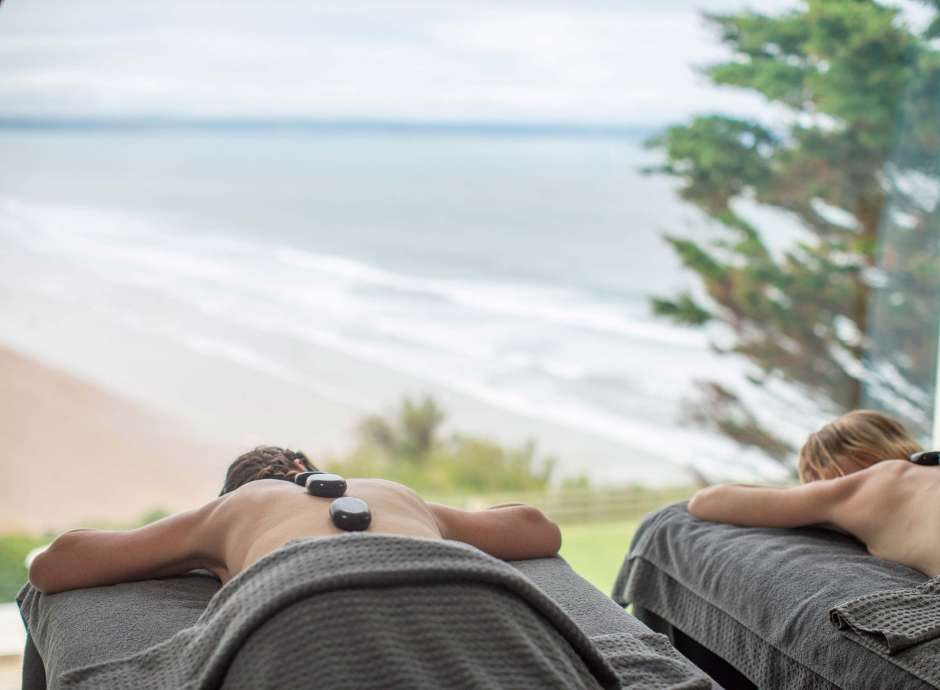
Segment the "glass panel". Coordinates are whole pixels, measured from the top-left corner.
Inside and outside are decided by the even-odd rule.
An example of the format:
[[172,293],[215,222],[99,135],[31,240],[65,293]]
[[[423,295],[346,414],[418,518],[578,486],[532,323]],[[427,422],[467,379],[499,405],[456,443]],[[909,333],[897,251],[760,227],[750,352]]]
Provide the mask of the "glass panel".
[[938,334],[940,327],[940,164],[938,144],[938,93],[935,74],[916,73],[911,79],[899,122],[892,158],[884,170],[887,196],[880,223],[876,267],[869,275],[872,296],[868,328],[869,345],[864,390],[864,404],[900,418],[922,443],[929,444],[937,432],[935,426],[938,365]]

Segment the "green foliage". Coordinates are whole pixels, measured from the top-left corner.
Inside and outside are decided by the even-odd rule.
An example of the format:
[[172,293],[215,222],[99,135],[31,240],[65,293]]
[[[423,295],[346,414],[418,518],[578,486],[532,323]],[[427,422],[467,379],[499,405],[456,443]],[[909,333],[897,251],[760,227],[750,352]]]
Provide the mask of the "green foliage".
[[682,178],[684,183],[681,190],[682,197],[702,207],[707,211],[719,213],[726,210],[729,202],[734,196],[742,193],[751,185],[768,177],[769,173],[767,156],[776,142],[772,134],[757,124],[720,116],[707,116],[697,118],[687,126],[672,127],[662,136],[651,140],[648,145],[667,149],[668,161],[657,171]]
[[[670,234],[666,238],[685,267],[696,275],[701,289],[652,300],[653,312],[689,326],[709,325],[731,335],[732,345],[722,351],[744,357],[752,367],[750,377],[759,387],[776,378],[796,385],[819,407],[833,414],[872,403],[905,419],[914,430],[923,433],[933,381],[940,286],[937,203],[911,187],[916,180],[940,183],[940,52],[928,41],[939,24],[935,20],[923,35],[906,25],[898,9],[870,0],[809,0],[777,16],[751,12],[706,16],[733,57],[704,71],[715,84],[756,92],[788,113],[773,126],[721,115],[707,115],[670,128],[649,143],[665,155],[663,164],[648,171],[677,178],[682,198],[714,220],[715,233],[703,243]],[[786,463],[791,454],[790,446],[767,429],[736,393],[714,382],[700,382],[698,400],[687,409],[689,418]],[[803,228],[804,236],[782,252],[769,252],[766,239],[770,230],[752,226],[741,213],[743,200],[783,212]],[[891,348],[880,347],[870,334],[869,319],[876,318],[879,330],[891,333]],[[879,251],[879,232],[891,234],[891,248]],[[878,268],[886,269],[878,282],[872,278]]]
[[0,535],[0,602],[12,601],[19,590],[27,581],[27,570],[25,566],[25,558],[31,550],[46,543],[49,539],[30,535],[13,534],[11,535]]
[[421,402],[415,402],[406,397],[402,402],[396,418],[389,421],[380,416],[369,416],[360,423],[360,436],[365,443],[374,447],[391,456],[408,459],[419,464],[424,464],[435,445],[440,428],[445,418],[443,411],[431,398],[426,396]]
[[652,307],[655,314],[668,317],[678,323],[695,326],[700,326],[709,322],[712,318],[710,313],[698,305],[690,294],[686,292],[681,294],[674,300],[659,298],[652,298]]
[[445,417],[441,409],[432,399],[425,397],[421,402],[405,398],[398,409],[388,417],[374,416],[365,419],[359,429],[359,444],[347,457],[329,460],[325,463],[330,469],[351,476],[379,477],[403,483],[417,490],[439,493],[482,493],[508,491],[538,491],[548,487],[555,467],[553,459],[538,459],[535,444],[530,442],[518,447],[505,447],[489,439],[465,434],[442,435],[441,428]]

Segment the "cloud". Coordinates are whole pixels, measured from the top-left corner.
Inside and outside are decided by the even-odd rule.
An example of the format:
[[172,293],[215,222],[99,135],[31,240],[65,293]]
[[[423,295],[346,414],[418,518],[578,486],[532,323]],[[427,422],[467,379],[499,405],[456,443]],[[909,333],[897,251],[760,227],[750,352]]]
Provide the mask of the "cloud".
[[720,59],[721,50],[691,3],[529,2],[434,3],[417,0],[409,2],[198,2],[128,3],[121,0],[34,0],[8,4],[0,30],[0,110],[1,114],[74,115],[137,115],[276,116],[655,123],[714,108],[756,113],[764,107],[757,98],[708,86],[692,66]]

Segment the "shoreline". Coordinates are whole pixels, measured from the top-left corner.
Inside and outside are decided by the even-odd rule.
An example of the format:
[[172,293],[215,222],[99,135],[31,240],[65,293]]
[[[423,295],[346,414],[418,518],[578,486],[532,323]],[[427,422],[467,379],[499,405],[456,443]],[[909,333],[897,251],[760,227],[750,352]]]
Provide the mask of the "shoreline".
[[[129,521],[155,509],[179,510],[196,506],[216,495],[226,466],[237,454],[262,443],[300,448],[318,460],[341,454],[351,447],[356,423],[365,415],[392,411],[403,395],[431,394],[446,411],[445,433],[457,431],[483,435],[513,446],[536,440],[539,457],[557,457],[560,477],[588,473],[593,484],[630,483],[658,486],[687,483],[691,476],[682,468],[647,456],[616,441],[507,410],[328,348],[306,345],[302,354],[308,375],[302,380],[286,380],[186,347],[176,342],[84,313],[32,322],[24,316],[34,306],[15,298],[9,302],[14,311],[0,348],[0,436],[7,444],[0,531],[68,528],[84,521]],[[76,448],[82,464],[49,465],[49,457],[76,457]],[[345,403],[328,397],[329,391],[344,391]]]
[[[632,483],[657,486],[687,483],[693,478],[682,466],[664,460],[661,453],[648,452],[658,442],[638,435],[636,446],[561,423],[542,419],[518,409],[512,410],[415,376],[328,347],[284,338],[284,350],[292,352],[299,375],[285,376],[252,368],[209,351],[188,347],[169,337],[139,329],[131,322],[119,325],[105,315],[69,313],[56,319],[29,322],[29,311],[46,312],[51,305],[36,302],[36,296],[14,295],[8,301],[13,311],[3,339],[16,349],[102,388],[157,410],[177,421],[188,435],[214,445],[242,449],[263,443],[301,448],[313,457],[331,457],[345,452],[351,447],[356,424],[365,415],[386,413],[395,408],[403,396],[432,395],[447,413],[444,431],[479,434],[508,445],[521,445],[531,439],[538,442],[539,456],[557,457],[560,477],[587,473],[595,484]],[[61,348],[60,342],[69,342],[69,349]],[[106,360],[100,352],[110,352]]]

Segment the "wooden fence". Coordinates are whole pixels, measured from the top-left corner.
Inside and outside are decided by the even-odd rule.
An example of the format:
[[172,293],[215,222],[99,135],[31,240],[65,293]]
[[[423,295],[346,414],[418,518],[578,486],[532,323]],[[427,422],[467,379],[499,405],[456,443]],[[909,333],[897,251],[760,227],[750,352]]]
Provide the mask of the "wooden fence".
[[656,509],[677,501],[688,499],[696,489],[692,487],[678,487],[659,489],[648,489],[633,487],[610,489],[570,489],[539,493],[515,493],[479,495],[455,495],[430,497],[431,501],[469,510],[478,510],[504,503],[524,503],[538,507],[547,515],[558,523],[566,524],[638,519]]

